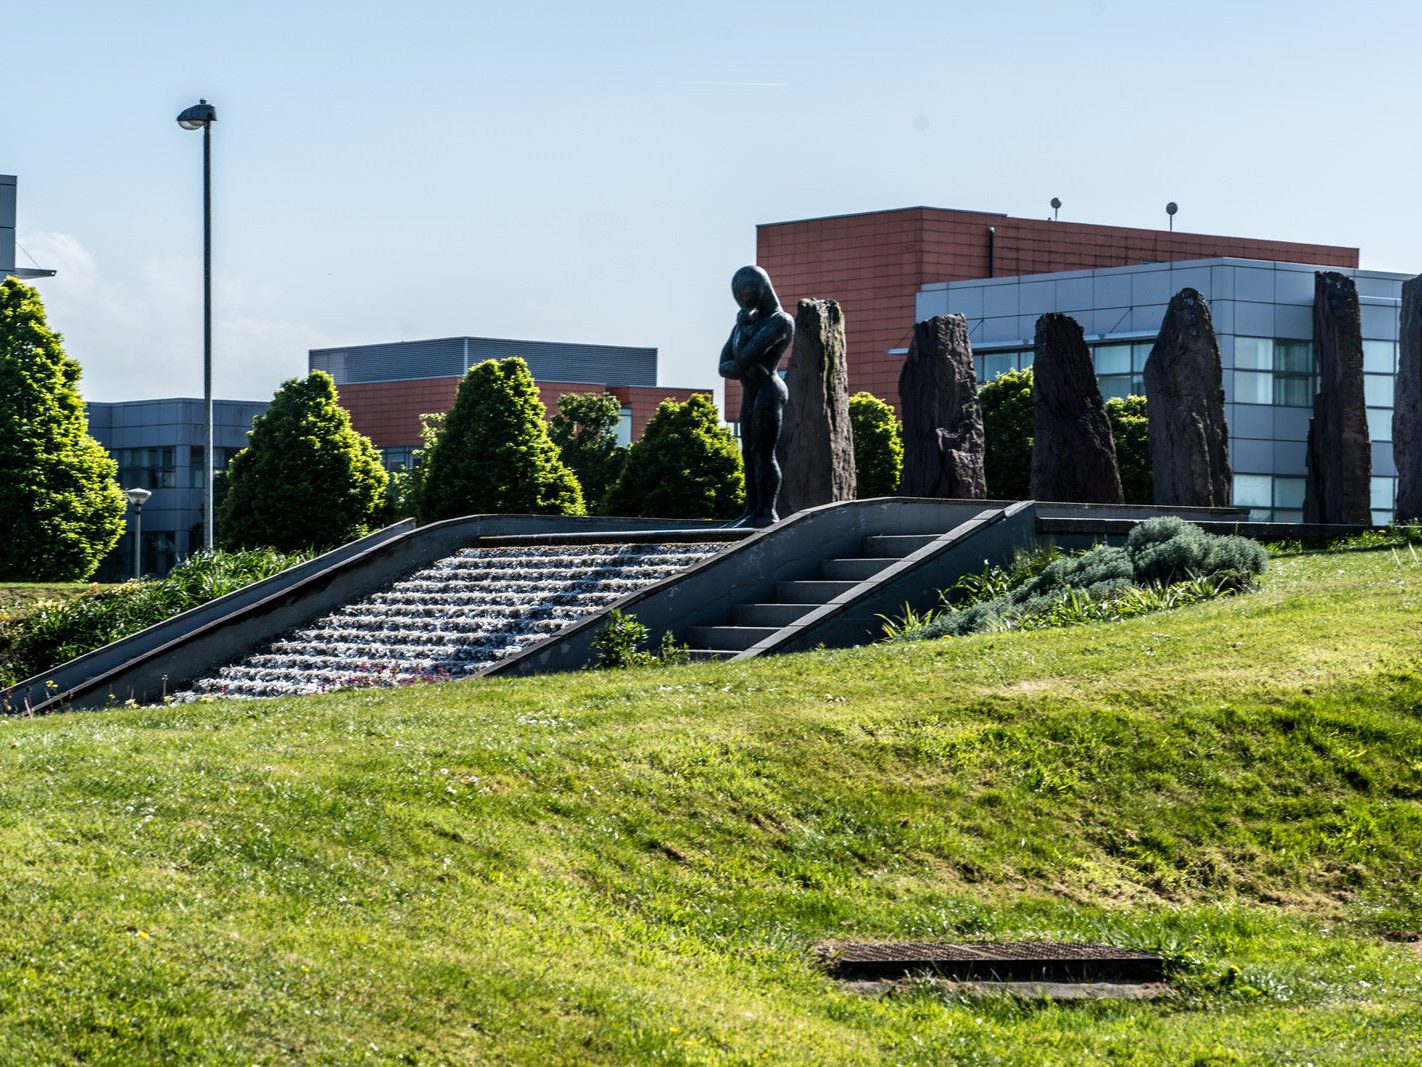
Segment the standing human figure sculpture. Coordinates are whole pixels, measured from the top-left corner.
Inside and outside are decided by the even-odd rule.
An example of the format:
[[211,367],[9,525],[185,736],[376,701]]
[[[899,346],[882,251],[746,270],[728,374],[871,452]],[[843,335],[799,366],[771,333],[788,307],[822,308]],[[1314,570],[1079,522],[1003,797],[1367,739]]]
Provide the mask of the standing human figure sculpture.
[[735,325],[720,355],[719,372],[723,378],[741,382],[742,392],[739,420],[745,478],[746,509],[730,526],[764,527],[778,521],[776,506],[783,476],[775,453],[789,391],[777,372],[780,360],[794,339],[794,319],[782,309],[767,272],[757,266],[744,266],[732,278],[732,293],[740,308]]

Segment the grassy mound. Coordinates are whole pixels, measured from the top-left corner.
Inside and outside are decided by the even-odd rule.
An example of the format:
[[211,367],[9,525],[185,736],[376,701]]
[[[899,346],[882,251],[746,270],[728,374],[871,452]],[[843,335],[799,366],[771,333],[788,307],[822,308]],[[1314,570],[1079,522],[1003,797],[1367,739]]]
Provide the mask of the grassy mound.
[[[761,661],[62,716],[0,725],[0,1062],[480,1062],[1105,1063],[1409,1062],[1422,1035],[1422,858],[1422,564],[1407,549],[1277,558],[1258,593],[1118,623],[903,644]],[[1177,993],[1165,1003],[1026,1004],[1004,999],[957,1001],[928,990],[874,1000],[840,990],[807,962],[807,945],[821,937],[1098,939],[1168,955]]]

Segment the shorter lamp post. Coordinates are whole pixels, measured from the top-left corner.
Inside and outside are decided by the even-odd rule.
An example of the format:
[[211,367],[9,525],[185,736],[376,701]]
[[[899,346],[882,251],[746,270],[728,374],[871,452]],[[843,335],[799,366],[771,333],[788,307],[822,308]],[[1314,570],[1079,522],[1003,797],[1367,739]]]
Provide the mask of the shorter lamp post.
[[141,578],[141,511],[143,506],[152,494],[149,490],[142,488],[132,488],[125,491],[125,496],[134,510],[134,547],[133,551],[134,571],[134,579]]

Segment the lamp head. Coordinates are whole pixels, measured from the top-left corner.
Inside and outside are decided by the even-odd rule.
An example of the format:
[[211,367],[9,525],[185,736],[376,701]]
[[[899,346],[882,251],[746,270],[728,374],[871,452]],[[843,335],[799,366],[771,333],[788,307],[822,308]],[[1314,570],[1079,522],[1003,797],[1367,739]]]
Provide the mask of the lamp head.
[[125,495],[131,505],[140,510],[144,503],[151,497],[152,493],[147,489],[135,487],[125,491]]
[[215,107],[202,98],[199,103],[186,109],[179,114],[176,121],[184,130],[196,130],[206,127],[217,119]]

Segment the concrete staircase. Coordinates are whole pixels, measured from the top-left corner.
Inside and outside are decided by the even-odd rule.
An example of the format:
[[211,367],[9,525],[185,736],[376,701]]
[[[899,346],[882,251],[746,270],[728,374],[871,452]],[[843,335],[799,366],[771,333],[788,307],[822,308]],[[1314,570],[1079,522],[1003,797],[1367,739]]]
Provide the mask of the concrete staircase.
[[736,604],[723,624],[690,626],[686,632],[692,657],[696,659],[729,659],[749,650],[795,624],[808,614],[884,571],[888,567],[936,540],[940,535],[931,533],[908,535],[872,535],[862,539],[858,556],[823,559],[815,578],[776,582],[773,600]]

